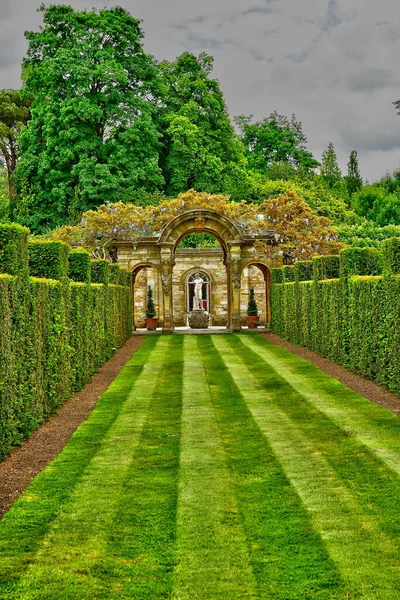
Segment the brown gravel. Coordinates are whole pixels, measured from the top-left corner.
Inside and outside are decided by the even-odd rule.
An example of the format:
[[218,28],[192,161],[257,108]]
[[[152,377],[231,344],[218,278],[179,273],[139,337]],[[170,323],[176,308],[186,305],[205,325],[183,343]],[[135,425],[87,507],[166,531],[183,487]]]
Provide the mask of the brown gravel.
[[124,346],[117,350],[111,359],[104,364],[99,372],[95,374],[85,388],[68,400],[50,420],[39,427],[30,438],[15,449],[10,456],[0,463],[0,519],[11,505],[28,486],[33,478],[52,460],[59,454],[77,428],[86,419],[98,400],[115,378],[120,370],[143,343],[144,337],[135,336],[130,338]]
[[305,348],[293,344],[272,333],[262,334],[267,340],[273,343],[284,347],[294,354],[308,361],[329,375],[335,378],[352,390],[378,405],[384,407],[397,414],[400,415],[400,398],[387,390],[376,383],[366,379],[359,375],[354,374],[348,371],[341,366]]

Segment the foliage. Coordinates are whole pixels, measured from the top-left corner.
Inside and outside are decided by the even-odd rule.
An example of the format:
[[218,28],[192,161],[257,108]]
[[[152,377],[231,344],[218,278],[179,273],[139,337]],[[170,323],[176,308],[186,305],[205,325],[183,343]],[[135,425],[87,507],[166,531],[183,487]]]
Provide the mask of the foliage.
[[104,284],[108,284],[110,279],[110,264],[107,260],[103,259],[98,259],[96,260],[92,260],[90,264],[90,275],[92,283]]
[[338,164],[337,159],[336,152],[332,143],[330,142],[327,148],[323,153],[321,163],[320,173],[322,177],[326,182],[330,189],[337,189],[340,187],[342,180],[342,174]]
[[135,240],[142,236],[158,235],[173,218],[189,210],[205,208],[230,218],[245,234],[264,234],[269,229],[273,230],[275,236],[273,246],[257,241],[258,246],[267,254],[272,255],[277,252],[277,248],[297,259],[307,259],[314,255],[337,252],[343,245],[337,241],[337,234],[331,227],[331,220],[316,216],[307,204],[293,192],[289,190],[276,198],[265,200],[258,205],[241,202],[230,202],[226,196],[201,193],[190,190],[173,200],[167,200],[156,206],[141,207],[120,203],[101,206],[98,210],[85,213],[80,226],[60,228],[51,233],[48,238],[65,241],[74,246],[81,244],[96,256],[107,257],[116,240]]
[[209,234],[199,233],[192,233],[183,238],[178,244],[178,248],[220,248],[220,244],[216,238]]
[[19,148],[18,147],[18,138],[21,132],[26,126],[30,116],[29,108],[32,102],[32,98],[27,95],[23,97],[18,90],[4,89],[0,91],[0,159],[6,166],[8,185],[8,196],[11,203],[11,218],[13,215],[13,211],[15,199],[15,194],[14,183],[12,177],[17,164]]
[[339,277],[340,273],[340,257],[337,255],[326,255],[324,256],[318,256],[314,257],[312,261],[313,269],[313,279],[317,281],[320,280],[335,279]]
[[254,288],[250,286],[248,303],[247,310],[247,315],[250,316],[258,316],[258,310],[255,298]]
[[128,199],[136,189],[154,191],[164,183],[158,166],[159,136],[154,120],[155,102],[159,94],[159,81],[153,59],[142,50],[143,34],[138,21],[120,7],[89,12],[75,11],[69,6],[52,5],[47,8],[42,6],[44,26],[40,32],[28,32],[29,49],[23,64],[26,74],[24,97],[35,96],[31,107],[32,119],[19,138],[22,154],[15,173],[18,189],[25,183],[34,200],[29,208],[27,224],[32,223],[36,231],[41,231],[78,219],[83,211],[99,206],[106,198],[110,201]]
[[116,263],[114,264],[109,264],[109,283],[113,284],[118,285],[120,281],[120,274],[121,270],[120,266]]
[[0,224],[0,273],[6,273],[10,275],[25,275],[28,271],[28,242],[29,230],[17,224]]
[[375,248],[359,248],[354,247],[342,249],[339,254],[340,260],[340,273],[341,277],[346,278],[356,275],[371,275],[373,276],[382,274],[382,255],[380,251]]
[[29,267],[30,275],[34,277],[58,280],[64,279],[68,273],[68,259],[70,251],[70,247],[63,242],[42,240],[30,240],[28,245],[29,259]]
[[310,175],[319,164],[306,149],[307,139],[302,130],[302,123],[297,121],[294,114],[290,120],[285,116],[274,112],[262,121],[251,123],[252,117],[239,116],[235,120],[241,134],[241,138],[245,148],[250,170],[267,175],[270,168],[270,177],[274,172],[274,165],[288,165]]
[[355,193],[359,191],[362,187],[363,183],[359,170],[358,155],[357,151],[352,150],[350,154],[349,161],[347,166],[348,168],[347,176],[345,177],[345,181],[348,193],[350,197]]
[[148,286],[147,295],[146,314],[146,318],[155,318],[156,316],[156,312],[153,299],[153,294],[151,286],[150,285]]
[[10,212],[9,189],[8,183],[7,170],[0,165],[0,223],[6,222],[9,220]]
[[378,183],[365,186],[358,192],[353,195],[352,200],[352,205],[354,210],[357,214],[366,218],[374,222],[377,226],[384,227],[388,225],[400,225],[400,211],[399,194],[388,192],[384,185]]
[[250,199],[257,204],[266,198],[275,198],[289,190],[293,192],[305,201],[318,216],[325,216],[337,223],[352,223],[362,221],[354,213],[353,211],[348,209],[346,203],[335,191],[330,189],[323,178],[319,177],[301,181],[268,180],[256,174],[252,179],[252,188]]
[[272,268],[271,271],[272,283],[274,283],[279,284],[283,282],[283,275],[282,268]]
[[68,258],[69,261],[68,274],[69,279],[76,282],[90,283],[90,267],[91,259],[90,255],[86,250],[80,249],[76,249],[71,251]]
[[163,148],[160,160],[165,181],[166,195],[175,195],[193,188],[210,193],[229,193],[235,199],[244,197],[247,177],[245,160],[242,147],[233,130],[219,82],[211,77],[213,66],[213,58],[204,53],[198,56],[185,52],[172,63],[165,61],[161,64],[161,73],[164,90],[164,108],[162,112],[161,125],[163,136]]
[[347,245],[361,247],[379,247],[383,241],[392,237],[400,237],[400,226],[394,226],[378,227],[373,222],[364,220],[360,225],[341,225],[336,228],[338,232],[338,240]]
[[400,274],[400,237],[394,237],[384,241],[382,245],[383,269],[383,275],[396,275]]
[[310,261],[298,261],[294,264],[295,282],[303,281],[307,281],[312,280],[313,276],[313,261],[309,260]]
[[284,283],[293,282],[295,281],[295,270],[294,265],[286,265],[282,267],[282,280]]

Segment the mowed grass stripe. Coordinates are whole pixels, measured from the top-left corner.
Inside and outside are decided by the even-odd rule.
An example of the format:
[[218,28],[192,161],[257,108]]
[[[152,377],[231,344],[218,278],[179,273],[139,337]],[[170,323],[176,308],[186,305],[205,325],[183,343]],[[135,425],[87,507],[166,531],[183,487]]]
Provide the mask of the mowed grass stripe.
[[280,397],[278,391],[272,387],[269,393],[264,390],[243,358],[247,350],[244,346],[236,353],[227,339],[216,339],[215,344],[248,405],[251,412],[261,430],[266,436],[292,484],[296,489],[310,513],[315,527],[324,540],[330,555],[338,566],[351,598],[386,600],[398,598],[398,581],[399,573],[396,558],[396,549],[387,537],[375,531],[372,522],[362,512],[356,499],[345,487],[335,472],[315,448],[300,428],[292,422],[279,405]]
[[[392,469],[355,435],[350,435],[348,431],[342,429],[331,420],[327,414],[317,409],[314,403],[309,402],[308,398],[299,393],[290,386],[285,379],[276,376],[276,371],[257,353],[245,343],[246,349],[242,356],[262,387],[269,393],[273,388],[279,395],[279,405],[293,422],[303,431],[319,453],[323,455],[345,485],[357,499],[364,514],[373,520],[375,530],[379,529],[394,542],[396,549],[400,543],[400,479],[397,473]],[[231,346],[243,347],[243,337],[231,339]],[[336,392],[336,381],[332,379],[333,388]]]
[[[261,432],[242,397],[239,387],[233,382],[231,375],[209,336],[201,336],[199,343],[219,427],[232,474],[241,518],[245,531],[252,568],[257,582],[257,597],[261,600],[295,600],[343,598],[345,592],[338,570],[329,555],[322,539],[312,526],[311,519],[300,498],[284,473],[266,438]],[[240,384],[246,386],[246,380]]]
[[70,496],[92,458],[96,452],[104,436],[118,415],[120,408],[152,351],[156,341],[152,339],[147,341],[125,366],[98,402],[96,408],[85,422],[78,428],[65,448],[55,460],[33,480],[26,492],[16,501],[11,509],[0,522],[0,598],[7,597],[7,592],[21,576],[32,561],[39,543],[47,533],[52,522]]
[[282,347],[275,346],[260,336],[255,336],[254,342],[247,336],[243,336],[242,343],[250,348],[273,367],[275,371],[312,404],[327,415],[333,422],[350,435],[357,437],[374,453],[399,475],[400,473],[400,420],[398,416],[388,410],[378,406],[346,387],[340,382],[321,371],[308,362],[294,355]]
[[238,508],[223,446],[215,419],[201,355],[198,346],[198,336],[184,336],[184,370],[182,404],[182,431],[178,512],[177,565],[174,576],[173,599],[202,600],[255,598],[255,582],[250,565],[245,536],[238,514]]
[[138,449],[129,469],[118,504],[106,551],[107,561],[98,571],[98,575],[108,593],[106,598],[133,598],[137,600],[169,597],[172,587],[172,577],[175,564],[175,550],[179,471],[183,356],[183,336],[171,337],[164,359],[163,368],[152,398]]
[[[117,499],[134,452],[139,443],[141,432],[148,409],[150,398],[156,388],[161,368],[160,362],[168,349],[168,343],[165,339],[163,344],[157,346],[146,357],[146,363],[119,407],[119,413],[103,438],[95,440],[97,450],[61,511],[52,523],[46,536],[41,540],[38,551],[31,566],[19,581],[13,592],[17,598],[47,598],[51,599],[93,597],[96,586],[95,566],[103,559],[108,533],[111,527]],[[108,406],[104,402],[92,414],[83,427],[90,430],[92,424],[103,418],[102,412],[107,412]],[[131,380],[131,362],[122,372],[117,378]],[[29,502],[31,497],[29,488],[24,500]]]

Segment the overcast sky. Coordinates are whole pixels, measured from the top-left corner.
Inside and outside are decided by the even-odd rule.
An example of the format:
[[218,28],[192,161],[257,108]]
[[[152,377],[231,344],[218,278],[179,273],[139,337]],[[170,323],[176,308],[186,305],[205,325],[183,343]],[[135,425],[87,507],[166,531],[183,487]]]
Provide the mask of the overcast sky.
[[[318,160],[330,140],[334,145],[344,172],[351,149],[358,149],[362,176],[372,181],[400,166],[400,118],[391,102],[400,98],[400,6],[398,0],[123,0],[116,1],[78,0],[72,2],[48,2],[54,4],[71,4],[75,9],[109,7],[119,4],[143,21],[145,36],[145,49],[159,59],[172,59],[187,50],[196,54],[205,51],[215,57],[214,76],[220,81],[231,116],[246,114],[261,119],[274,110],[290,116],[293,112],[302,123],[311,150]],[[37,30],[41,22],[41,13],[36,12],[40,0],[0,0],[1,39],[0,56],[1,88],[18,88],[20,84],[20,64],[27,47],[23,34],[26,29]]]

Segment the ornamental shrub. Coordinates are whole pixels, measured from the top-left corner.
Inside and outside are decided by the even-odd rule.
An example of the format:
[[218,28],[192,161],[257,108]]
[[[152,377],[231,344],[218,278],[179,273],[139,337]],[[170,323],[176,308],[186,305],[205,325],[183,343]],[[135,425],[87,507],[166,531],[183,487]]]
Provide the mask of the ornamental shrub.
[[258,316],[258,310],[255,298],[254,288],[250,287],[249,293],[249,297],[247,311],[247,316]]
[[297,261],[294,266],[295,278],[296,282],[312,280],[313,276],[313,261]]
[[156,312],[153,299],[153,295],[151,286],[150,285],[148,286],[147,297],[146,314],[146,318],[155,318],[156,316]]
[[321,256],[317,256],[312,259],[313,269],[313,278],[315,281],[324,280],[335,279],[339,278],[340,272],[340,260],[338,255],[325,255]]
[[339,254],[340,260],[340,276],[344,278],[348,278],[354,275],[367,276],[374,276],[382,274],[382,253],[375,248],[359,248],[355,247],[351,248],[342,249]]
[[113,264],[109,264],[109,283],[117,285],[119,284],[120,274],[120,270],[121,272],[120,266],[116,263],[111,263]]
[[400,274],[400,237],[394,237],[384,241],[382,245],[383,265],[383,274],[387,276]]
[[295,276],[294,265],[286,265],[282,267],[282,273],[283,281],[284,283],[293,282],[295,281]]
[[98,283],[107,285],[109,283],[110,271],[110,263],[106,260],[101,259],[97,260],[92,260],[90,267],[91,283]]
[[82,249],[77,249],[72,251],[69,256],[69,262],[68,277],[73,281],[77,282],[90,283],[90,268],[91,258],[90,254],[86,251]]
[[28,245],[29,261],[29,267],[30,275],[34,277],[58,280],[64,279],[68,273],[68,259],[70,251],[69,245],[63,242],[58,241],[36,240],[30,240]]
[[12,275],[20,275],[27,274],[28,270],[28,242],[29,230],[17,224],[0,224],[0,273],[4,273]]
[[272,276],[272,283],[275,284],[279,284],[283,283],[283,273],[282,268],[272,268],[271,272]]

